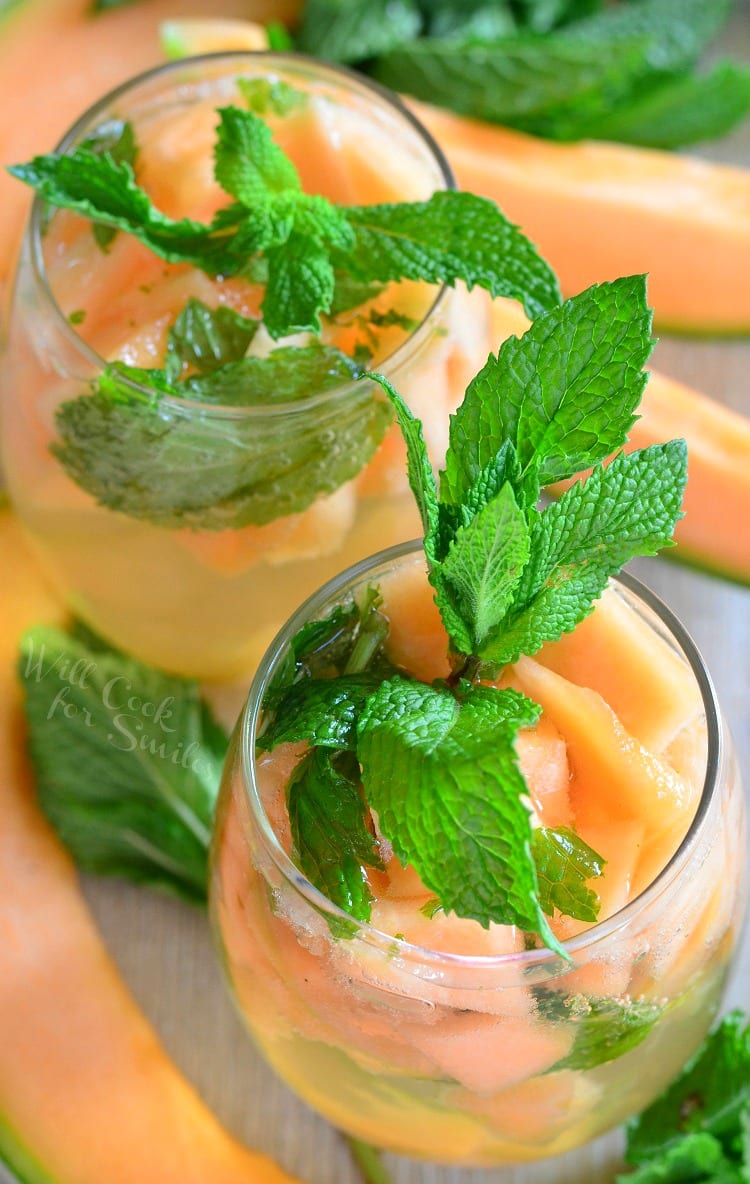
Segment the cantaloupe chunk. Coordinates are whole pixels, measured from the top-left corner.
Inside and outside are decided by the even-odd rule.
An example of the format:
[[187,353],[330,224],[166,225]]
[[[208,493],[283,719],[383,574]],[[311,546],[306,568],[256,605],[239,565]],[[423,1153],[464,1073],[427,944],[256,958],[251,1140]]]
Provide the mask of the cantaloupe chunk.
[[508,1018],[464,1012],[450,1012],[440,1016],[434,1025],[404,1024],[404,1030],[411,1042],[435,1063],[445,1076],[453,1078],[468,1090],[489,1095],[514,1086],[548,1070],[569,1052],[573,1041],[571,1031],[538,1022],[532,1019]]
[[537,819],[542,826],[554,828],[572,825],[572,813],[569,794],[570,774],[565,741],[550,719],[542,715],[535,727],[518,732],[515,745],[521,771],[525,779]]
[[20,1172],[31,1163],[32,1178],[80,1184],[139,1184],[154,1179],[163,1184],[247,1184],[248,1180],[277,1184],[291,1184],[290,1178],[268,1159],[243,1148],[226,1134],[171,1064],[153,1032],[122,983],[97,934],[77,885],[74,868],[35,806],[20,728],[19,698],[14,673],[20,631],[41,620],[59,620],[63,612],[40,579],[10,513],[0,515],[0,546],[5,555],[3,617],[0,633],[0,806],[3,822],[0,838],[0,941],[3,950],[0,983],[0,1154]]
[[489,1098],[468,1098],[463,1093],[457,1102],[489,1121],[498,1132],[511,1143],[529,1146],[544,1146],[574,1124],[576,1116],[593,1110],[602,1087],[583,1074],[567,1069],[532,1078],[502,1091]]
[[[630,432],[628,448],[642,448],[679,437],[687,441],[689,478],[683,502],[685,515],[677,524],[675,532],[677,546],[664,553],[670,557],[746,584],[750,582],[750,532],[743,527],[750,518],[750,420],[710,398],[656,371],[651,371],[637,419]],[[497,350],[507,336],[523,334],[529,323],[517,305],[507,300],[496,300],[492,303],[493,349]],[[564,486],[557,486],[549,492],[560,492]]]
[[616,588],[608,588],[595,606],[594,611],[571,632],[563,635],[558,641],[545,644],[534,659],[575,683],[596,690],[615,712],[628,732],[654,753],[659,754],[686,724],[693,721],[703,709],[700,693],[691,668],[664,639],[627,604]]
[[427,580],[425,569],[420,562],[416,562],[382,578],[379,585],[383,601],[382,611],[388,619],[390,628],[386,646],[390,660],[425,682],[447,677],[450,672],[448,657],[448,638],[435,602],[433,591]]
[[515,664],[515,671],[525,692],[541,705],[565,738],[572,772],[571,799],[577,825],[585,835],[588,827],[599,824],[607,825],[619,819],[636,819],[646,827],[646,846],[654,840],[675,850],[687,830],[696,802],[692,789],[671,769],[629,735],[613,711],[597,692],[577,686],[529,658],[522,658]]

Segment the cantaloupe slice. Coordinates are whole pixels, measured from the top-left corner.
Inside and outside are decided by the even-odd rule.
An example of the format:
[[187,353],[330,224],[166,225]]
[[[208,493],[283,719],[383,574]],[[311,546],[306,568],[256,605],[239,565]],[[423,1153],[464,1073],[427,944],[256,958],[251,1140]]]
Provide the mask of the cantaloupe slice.
[[613,711],[599,694],[587,688],[579,687],[531,659],[523,657],[514,666],[523,690],[542,707],[565,738],[572,772],[571,800],[577,825],[585,836],[591,825],[608,825],[619,819],[642,821],[646,830],[646,843],[658,839],[675,850],[686,831],[695,808],[696,801],[692,788],[671,769],[629,735]]
[[73,866],[36,808],[25,757],[14,671],[19,634],[35,621],[60,619],[62,610],[42,582],[8,510],[0,513],[0,550],[6,556],[0,648],[0,809],[3,821],[0,837],[0,943],[3,953],[0,980],[0,1156],[28,1184],[142,1184],[147,1179],[166,1184],[248,1184],[291,1184],[290,1177],[265,1157],[242,1148],[221,1128],[175,1069],[121,981],[100,940],[78,888]]
[[[639,411],[640,417],[631,429],[628,448],[640,448],[681,436],[687,441],[689,478],[683,504],[685,516],[677,525],[675,535],[678,546],[665,552],[667,556],[745,584],[750,584],[750,533],[744,525],[750,518],[750,420],[679,382],[652,370]],[[495,300],[492,305],[493,349],[497,350],[507,336],[523,334],[529,323],[518,306],[508,300]]]
[[615,588],[606,589],[591,614],[570,633],[564,634],[557,642],[545,644],[534,659],[575,683],[596,690],[615,712],[628,732],[654,753],[660,754],[684,726],[701,713],[703,706],[699,690],[689,666],[626,602]]
[[638,272],[649,272],[649,290],[659,328],[692,333],[743,334],[750,332],[750,292],[743,279],[750,268],[750,171],[665,152],[590,141],[560,145],[411,101],[410,105],[443,147],[462,188],[493,199],[524,230],[555,269],[568,296],[594,283]]

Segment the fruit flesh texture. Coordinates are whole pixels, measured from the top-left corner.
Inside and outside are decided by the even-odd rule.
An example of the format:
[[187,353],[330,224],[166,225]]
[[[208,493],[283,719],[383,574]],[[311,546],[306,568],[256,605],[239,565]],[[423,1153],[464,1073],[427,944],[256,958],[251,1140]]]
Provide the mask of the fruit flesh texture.
[[0,933],[3,971],[0,977],[0,1154],[27,1184],[56,1180],[56,1184],[141,1184],[146,1178],[176,1184],[265,1182],[269,1184],[293,1184],[291,1178],[265,1157],[239,1146],[220,1126],[169,1061],[156,1036],[127,991],[100,940],[79,889],[73,865],[37,809],[26,755],[15,666],[21,632],[35,623],[61,620],[64,609],[47,588],[25,546],[19,526],[8,511],[0,511],[0,550],[11,559],[4,571],[3,616],[0,631],[0,805],[4,822],[0,839]]
[[746,170],[665,152],[590,141],[559,145],[412,101],[411,106],[445,150],[461,187],[494,200],[514,222],[518,222],[558,274],[565,295],[572,295],[596,282],[641,272],[649,273],[649,294],[658,327],[687,333],[746,334],[750,331],[750,295],[741,279],[750,264],[750,174]]
[[[640,448],[679,437],[687,442],[689,478],[683,502],[684,516],[677,524],[675,531],[676,547],[665,552],[669,556],[742,583],[750,583],[750,534],[745,525],[750,515],[750,420],[681,383],[655,371],[651,371],[637,419],[630,432],[627,449]],[[506,300],[495,300],[491,306],[493,347],[496,351],[508,336],[523,334],[530,324],[521,309]]]
[[[144,659],[179,672],[207,678],[229,678],[251,670],[279,625],[300,599],[342,567],[381,547],[418,533],[418,519],[408,488],[403,444],[396,426],[391,427],[369,466],[329,496],[321,496],[307,509],[264,525],[224,531],[168,530],[96,506],[49,454],[56,405],[88,388],[55,373],[80,373],[81,362],[55,334],[25,320],[22,305],[36,293],[25,288],[21,270],[7,388],[5,459],[11,492],[43,560],[77,612],[102,634]],[[51,283],[63,312],[84,311],[79,334],[104,356],[147,367],[160,364],[169,327],[190,295],[213,306],[223,303],[247,315],[257,314],[262,291],[240,280],[216,281],[184,265],[167,265],[121,233],[103,256],[83,220],[64,211],[55,217],[44,246]],[[364,100],[353,106],[328,100],[320,86],[305,110],[273,121],[273,132],[298,166],[304,187],[338,200],[367,202],[426,197],[440,182],[437,166],[396,114],[372,114]],[[407,282],[390,286],[375,302],[378,312],[394,308],[423,326],[404,344],[408,331],[396,325],[376,330],[375,356],[424,423],[428,447],[438,462],[446,446],[448,416],[488,351],[488,299],[484,292],[447,291],[432,312],[436,288]],[[227,102],[227,85],[220,92],[188,97],[177,112],[141,111],[135,132],[141,147],[138,171],[160,207],[172,214],[208,217],[226,199],[213,180],[211,155],[217,106]],[[350,351],[363,331],[356,310],[326,332],[331,341]],[[170,588],[169,603],[154,602],[153,587]],[[386,358],[402,344],[405,349],[391,363]]]
[[[311,1103],[346,1130],[411,1155],[489,1165],[560,1153],[588,1140],[644,1106],[674,1074],[705,1033],[715,1013],[740,918],[743,819],[741,789],[729,769],[688,863],[655,900],[600,939],[576,951],[569,969],[541,983],[564,999],[613,999],[626,1008],[635,1000],[669,1006],[643,1043],[612,1062],[574,1071],[564,1065],[576,1039],[580,1018],[552,1021],[542,1010],[522,960],[524,936],[511,926],[479,924],[439,912],[430,920],[421,909],[432,897],[412,867],[403,868],[385,845],[386,872],[372,875],[372,926],[396,940],[332,940],[322,917],[284,881],[251,817],[238,764],[222,795],[215,853],[214,909],[234,990],[251,1031],[279,1073]],[[603,876],[590,884],[602,896],[602,918],[623,909],[643,888],[644,867],[666,863],[682,839],[702,792],[706,757],[705,721],[692,673],[667,640],[645,624],[628,599],[614,601],[611,593],[599,605],[598,637],[610,640],[611,659],[594,665],[598,689],[579,685],[581,656],[570,643],[546,647],[545,666],[526,658],[502,681],[529,691],[545,708],[539,728],[520,735],[519,752],[537,822],[572,826],[609,861]],[[445,635],[421,567],[415,563],[382,583],[391,659],[427,681],[447,674]],[[629,626],[630,672],[655,683],[643,701],[643,719],[626,696],[634,732],[653,725],[653,704],[664,696],[660,751],[651,753],[625,729],[606,700],[622,698],[617,661],[623,622]],[[258,789],[281,844],[290,851],[283,789],[304,748],[283,746],[258,760]],[[423,950],[477,957],[506,956],[499,966],[437,961]],[[589,925],[558,916],[551,921],[561,940],[583,933]],[[684,685],[677,709],[667,694],[681,677]]]

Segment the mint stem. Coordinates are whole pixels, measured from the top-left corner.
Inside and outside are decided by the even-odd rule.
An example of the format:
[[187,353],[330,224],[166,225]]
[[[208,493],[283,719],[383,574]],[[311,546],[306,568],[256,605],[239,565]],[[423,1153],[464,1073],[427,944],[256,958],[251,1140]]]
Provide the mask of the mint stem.
[[357,637],[348,660],[344,668],[343,674],[353,674],[365,672],[379,647],[388,635],[389,628],[387,620],[376,608],[377,599],[373,598],[364,611]]
[[366,1184],[393,1184],[392,1178],[382,1161],[382,1153],[373,1146],[351,1136],[344,1136],[363,1179]]
[[472,683],[477,681],[482,662],[480,658],[475,655],[469,655],[464,658],[463,662],[452,671],[446,681],[446,685],[452,690],[456,688],[461,680],[466,680]]

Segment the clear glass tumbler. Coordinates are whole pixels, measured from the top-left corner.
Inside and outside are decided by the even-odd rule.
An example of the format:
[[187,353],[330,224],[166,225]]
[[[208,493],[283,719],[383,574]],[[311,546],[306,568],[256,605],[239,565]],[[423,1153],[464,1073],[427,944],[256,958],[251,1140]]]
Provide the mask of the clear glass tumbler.
[[[60,463],[62,410],[90,395],[107,359],[142,368],[162,365],[168,328],[189,298],[247,313],[259,303],[259,289],[248,281],[212,279],[186,264],[165,264],[123,233],[101,246],[88,222],[67,211],[53,212],[37,198],[23,244],[5,341],[2,375],[3,465],[13,502],[37,550],[75,613],[113,642],[141,658],[175,671],[209,679],[248,673],[295,604],[343,566],[414,533],[418,524],[408,487],[401,438],[375,384],[351,382],[276,405],[222,406],[166,396],[154,407],[152,395],[135,381],[120,379],[118,397],[128,416],[118,421],[73,415],[73,466]],[[296,162],[305,189],[349,204],[420,199],[456,184],[442,152],[396,97],[353,73],[292,55],[232,53],[178,62],[145,74],[106,96],[83,116],[58,146],[64,152],[131,122],[138,145],[135,176],[165,213],[208,219],[227,198],[213,182],[212,155],[217,106],[245,102],[238,79],[288,84],[307,104],[267,117],[276,138]],[[435,462],[445,449],[449,414],[489,351],[489,317],[484,294],[412,284],[389,285],[377,304],[374,364],[391,378],[423,421]],[[356,308],[328,325],[328,340],[348,353],[361,337]]]
[[[654,842],[636,845],[650,872],[643,882],[622,864],[636,818],[611,820],[613,881],[625,886],[618,904],[609,888],[611,914],[590,925],[553,921],[571,960],[532,944],[506,926],[482,927],[450,916],[426,918],[401,882],[373,879],[373,920],[356,925],[313,886],[293,864],[283,788],[300,754],[299,746],[257,753],[254,742],[267,692],[297,630],[375,584],[384,594],[386,615],[405,625],[399,602],[409,599],[416,638],[406,642],[412,655],[422,649],[429,598],[421,554],[413,544],[394,548],[348,570],[316,593],[288,622],[263,658],[233,741],[222,790],[212,857],[212,915],[228,980],[240,1012],[263,1054],[288,1084],[333,1123],[361,1139],[414,1157],[486,1166],[535,1159],[570,1150],[625,1120],[656,1097],[699,1044],[717,1012],[740,927],[746,894],[743,797],[732,745],[702,660],[681,625],[654,595],[630,577],[620,577],[607,591],[606,619],[640,645],[654,684],[680,686],[699,706],[648,761],[669,761],[692,796],[690,812],[662,864],[653,865]],[[632,713],[647,708],[654,687],[625,687]],[[610,784],[593,786],[605,804],[598,831],[604,837]]]

